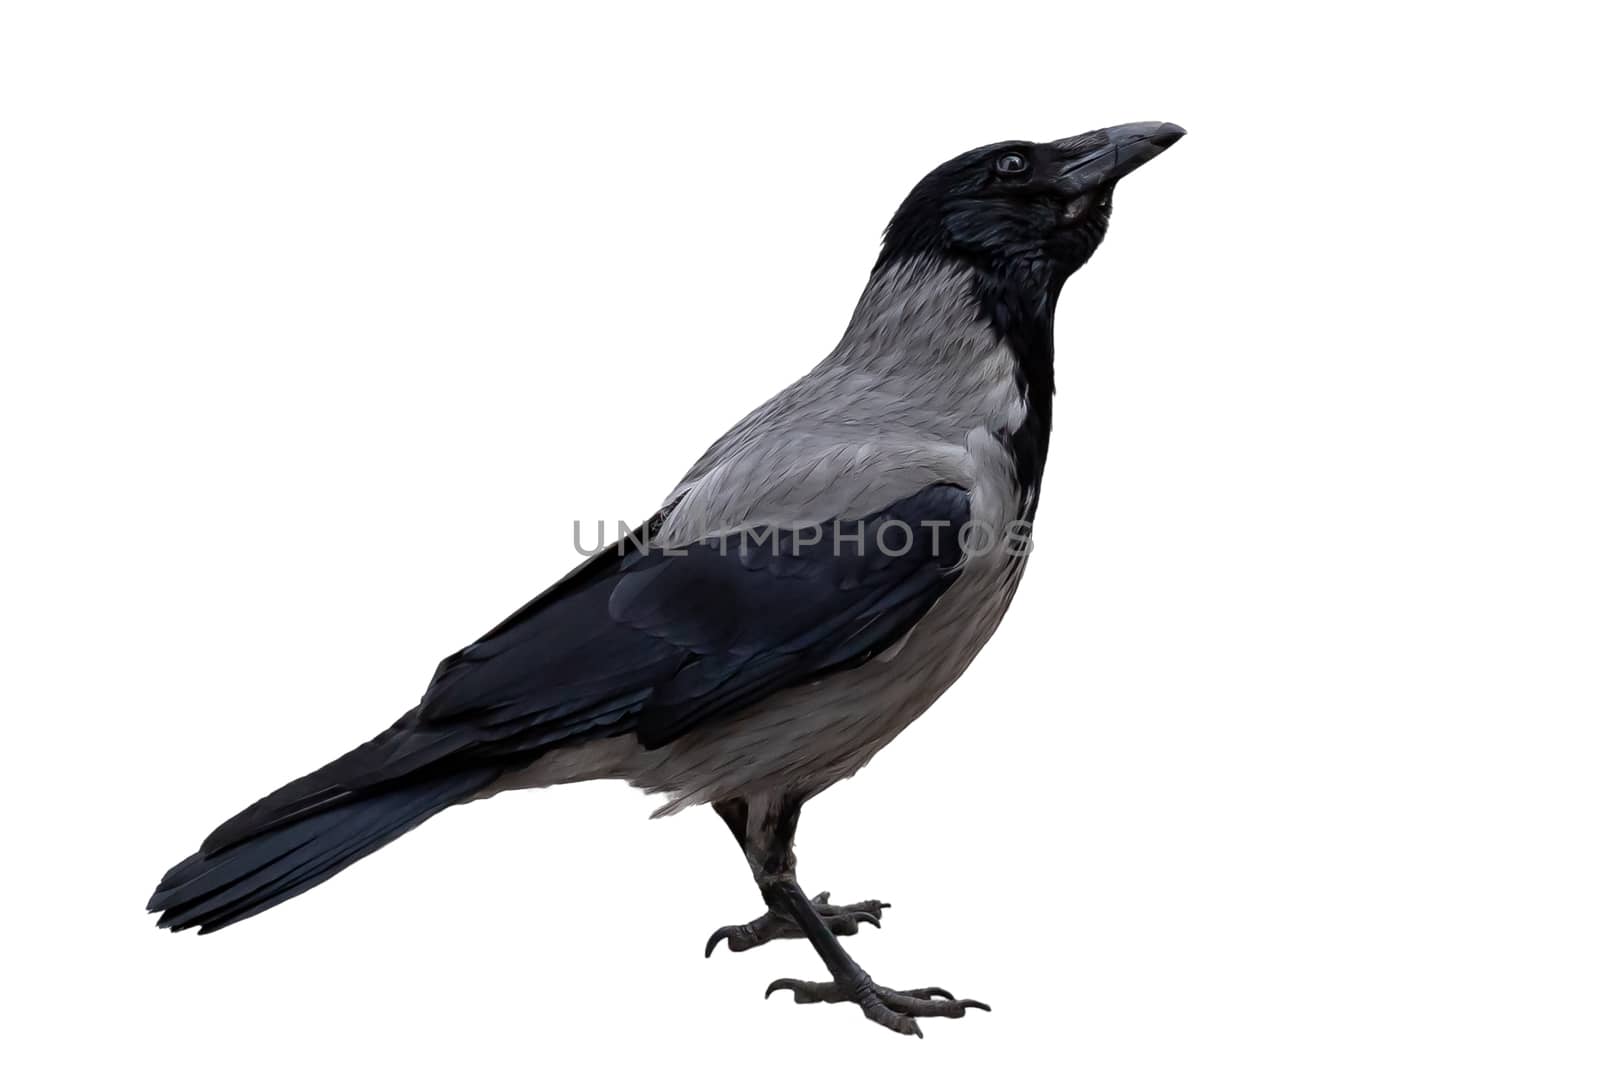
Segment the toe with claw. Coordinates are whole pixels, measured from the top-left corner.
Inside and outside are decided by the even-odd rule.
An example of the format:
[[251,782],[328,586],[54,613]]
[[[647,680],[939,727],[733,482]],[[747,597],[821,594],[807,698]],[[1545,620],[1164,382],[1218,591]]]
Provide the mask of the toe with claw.
[[[740,952],[757,947],[773,940],[802,938],[806,936],[802,929],[786,915],[769,911],[758,918],[748,923],[723,927],[714,932],[706,944],[705,955],[709,958],[720,941],[726,941],[731,952]],[[880,927],[883,911],[891,906],[886,902],[871,900],[840,906],[830,905],[828,892],[823,892],[810,899],[812,907],[835,936],[846,936],[856,933],[862,924]]]
[[928,987],[902,991],[886,988],[868,980],[852,983],[803,981],[794,979],[778,979],[767,988],[766,997],[779,990],[792,991],[797,1004],[850,1002],[857,1004],[869,1019],[899,1033],[921,1037],[922,1033],[917,1019],[921,1017],[959,1018],[965,1015],[968,1009],[990,1011],[988,1004],[972,999],[959,999],[940,987]]

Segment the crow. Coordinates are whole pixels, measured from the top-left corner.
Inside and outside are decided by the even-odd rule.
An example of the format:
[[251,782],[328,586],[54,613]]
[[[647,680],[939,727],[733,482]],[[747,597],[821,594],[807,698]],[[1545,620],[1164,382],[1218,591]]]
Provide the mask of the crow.
[[1008,141],[969,151],[936,168],[913,188],[884,231],[881,251],[840,343],[817,367],[748,415],[706,450],[649,521],[586,561],[475,642],[442,661],[418,705],[370,741],[269,794],[217,827],[195,853],[168,870],[148,904],[163,929],[217,931],[305,892],[446,808],[511,789],[614,778],[667,797],[662,815],[709,802],[740,844],[767,909],[758,919],[716,930],[706,947],[743,951],[779,938],[807,938],[827,969],[829,981],[773,981],[801,1003],[849,1002],[890,1030],[921,1036],[918,1017],[957,1017],[988,1006],[935,987],[895,990],[875,983],[838,940],[883,917],[879,900],[839,906],[800,890],[792,844],[803,803],[861,768],[961,676],[1004,616],[1026,564],[1052,422],[1055,305],[1064,282],[1102,243],[1117,182],[1185,135],[1178,125],[1145,121],[1045,142]]

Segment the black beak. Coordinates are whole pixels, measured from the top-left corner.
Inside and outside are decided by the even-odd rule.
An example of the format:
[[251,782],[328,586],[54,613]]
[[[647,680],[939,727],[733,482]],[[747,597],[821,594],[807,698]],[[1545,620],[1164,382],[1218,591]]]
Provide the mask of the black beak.
[[1120,179],[1158,155],[1185,135],[1184,128],[1172,123],[1143,122],[1120,125],[1057,142],[1057,146],[1073,156],[1063,167],[1057,182],[1066,196],[1075,197],[1100,189]]

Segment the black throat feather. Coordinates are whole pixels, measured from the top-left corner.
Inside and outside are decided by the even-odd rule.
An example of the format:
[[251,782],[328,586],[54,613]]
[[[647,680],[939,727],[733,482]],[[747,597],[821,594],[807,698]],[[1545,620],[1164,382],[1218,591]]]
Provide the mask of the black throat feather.
[[1052,281],[1048,264],[1024,261],[1005,264],[998,268],[974,267],[974,296],[981,314],[1014,357],[1018,389],[1024,404],[1024,416],[1018,428],[997,434],[1011,452],[1018,485],[1025,503],[1025,518],[1031,521],[1037,506],[1052,425],[1054,388],[1054,312],[1061,285]]

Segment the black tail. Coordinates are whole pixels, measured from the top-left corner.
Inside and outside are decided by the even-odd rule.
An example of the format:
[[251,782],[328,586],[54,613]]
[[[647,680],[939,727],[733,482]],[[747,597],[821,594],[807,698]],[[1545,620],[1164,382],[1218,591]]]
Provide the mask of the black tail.
[[177,931],[198,926],[205,935],[272,907],[315,886],[444,809],[479,793],[499,772],[478,768],[398,783],[378,791],[351,795],[287,821],[276,821],[256,834],[219,847],[206,846],[168,871],[146,907],[162,913],[157,925]]

